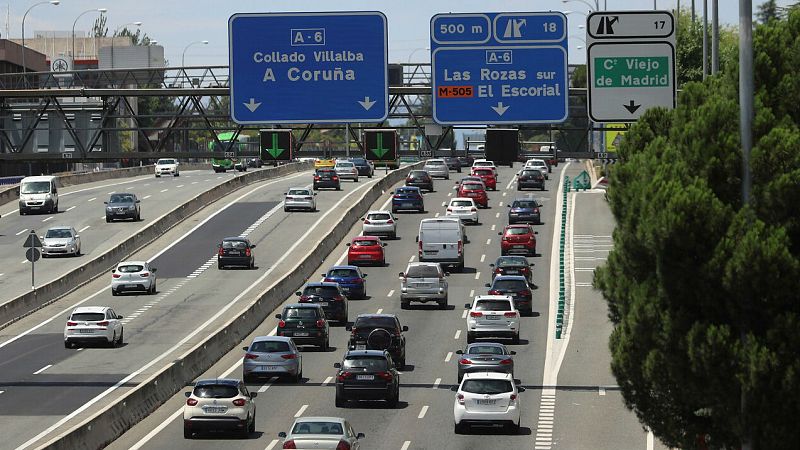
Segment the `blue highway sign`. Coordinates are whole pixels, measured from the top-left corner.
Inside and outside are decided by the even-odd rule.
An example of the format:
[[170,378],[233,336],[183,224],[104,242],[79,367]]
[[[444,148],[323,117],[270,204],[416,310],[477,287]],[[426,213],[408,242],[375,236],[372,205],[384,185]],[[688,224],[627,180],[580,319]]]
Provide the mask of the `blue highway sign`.
[[433,118],[438,123],[447,125],[466,124],[510,124],[563,122],[568,116],[567,24],[565,15],[557,12],[535,13],[438,14],[431,19],[431,26]]
[[387,19],[381,12],[316,13],[235,14],[229,18],[230,110],[232,120],[240,124],[380,122],[388,116],[388,74]]

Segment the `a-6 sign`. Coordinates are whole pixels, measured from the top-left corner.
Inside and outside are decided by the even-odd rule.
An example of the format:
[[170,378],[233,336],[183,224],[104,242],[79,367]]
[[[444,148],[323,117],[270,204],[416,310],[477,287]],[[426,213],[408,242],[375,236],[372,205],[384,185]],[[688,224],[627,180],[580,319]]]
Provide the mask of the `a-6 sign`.
[[293,140],[293,136],[290,129],[278,129],[274,130],[260,130],[260,159],[265,162],[288,161],[292,159]]
[[366,159],[374,161],[393,161],[397,159],[397,138],[398,134],[396,129],[368,129],[364,131],[364,138]]

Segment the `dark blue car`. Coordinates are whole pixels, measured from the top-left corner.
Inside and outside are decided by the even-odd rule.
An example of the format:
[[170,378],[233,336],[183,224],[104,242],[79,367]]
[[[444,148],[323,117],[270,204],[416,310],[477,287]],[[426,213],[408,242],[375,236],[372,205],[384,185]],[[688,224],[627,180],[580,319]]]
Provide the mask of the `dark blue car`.
[[362,273],[359,267],[350,265],[332,266],[326,274],[321,274],[324,278],[324,282],[331,282],[339,284],[340,288],[344,291],[348,298],[366,299],[366,282],[365,278],[367,275]]
[[517,198],[509,205],[508,222],[509,224],[522,223],[541,224],[540,204],[533,198]]
[[400,210],[415,210],[420,212],[424,212],[424,202],[422,192],[419,187],[406,186],[397,188],[394,193],[392,199],[392,212],[397,212]]

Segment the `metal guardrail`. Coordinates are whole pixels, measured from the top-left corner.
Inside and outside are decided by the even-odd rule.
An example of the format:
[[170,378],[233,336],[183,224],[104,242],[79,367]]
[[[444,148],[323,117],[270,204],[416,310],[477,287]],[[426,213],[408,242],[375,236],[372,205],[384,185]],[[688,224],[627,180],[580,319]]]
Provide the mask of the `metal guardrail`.
[[13,176],[9,177],[0,177],[0,186],[5,185],[15,185],[19,183],[24,177],[25,176]]

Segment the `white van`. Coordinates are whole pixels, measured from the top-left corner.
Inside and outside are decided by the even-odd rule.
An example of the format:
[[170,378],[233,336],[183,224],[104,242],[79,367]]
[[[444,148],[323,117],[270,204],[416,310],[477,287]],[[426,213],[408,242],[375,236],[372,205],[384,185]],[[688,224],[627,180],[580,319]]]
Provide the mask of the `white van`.
[[418,256],[420,262],[432,262],[454,266],[456,270],[461,271],[464,266],[464,246],[466,239],[461,221],[457,218],[432,218],[421,220],[417,238],[418,246]]
[[54,176],[33,176],[21,179],[19,190],[19,213],[22,215],[32,212],[38,212],[53,213],[58,212],[58,190],[59,184],[58,177]]

